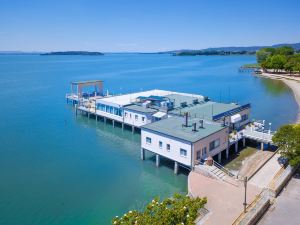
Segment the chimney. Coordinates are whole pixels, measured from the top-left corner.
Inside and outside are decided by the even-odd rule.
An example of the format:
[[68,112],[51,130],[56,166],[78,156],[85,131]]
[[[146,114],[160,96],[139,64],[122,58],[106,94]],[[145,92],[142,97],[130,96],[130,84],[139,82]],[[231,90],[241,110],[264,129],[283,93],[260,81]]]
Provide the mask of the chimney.
[[204,128],[203,124],[204,122],[202,119],[198,122],[200,122],[200,124],[199,128]]
[[195,123],[197,122],[193,123],[193,130],[192,131],[196,132],[197,130],[197,123]]
[[186,112],[185,115],[185,126],[188,127],[188,112]]

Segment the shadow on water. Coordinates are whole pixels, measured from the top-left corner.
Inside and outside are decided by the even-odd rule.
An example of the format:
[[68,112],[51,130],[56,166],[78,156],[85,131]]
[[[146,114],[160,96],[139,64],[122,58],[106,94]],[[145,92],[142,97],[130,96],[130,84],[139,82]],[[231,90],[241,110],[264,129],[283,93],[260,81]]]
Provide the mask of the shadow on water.
[[262,78],[261,81],[262,85],[268,93],[269,93],[275,96],[278,96],[285,93],[289,92],[289,89],[282,81],[278,80],[274,80],[266,78]]

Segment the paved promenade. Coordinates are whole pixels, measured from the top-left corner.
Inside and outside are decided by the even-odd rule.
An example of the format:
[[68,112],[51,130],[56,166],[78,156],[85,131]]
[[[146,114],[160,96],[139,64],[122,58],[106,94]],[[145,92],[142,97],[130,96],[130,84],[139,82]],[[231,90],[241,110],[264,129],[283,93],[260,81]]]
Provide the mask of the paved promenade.
[[[205,221],[200,221],[206,225],[228,225],[232,223],[240,214],[243,210],[244,192],[244,187],[242,182],[238,187],[215,179],[209,178],[205,176],[192,171],[189,175],[189,190],[193,196],[205,197],[209,198],[206,207],[210,212]],[[260,189],[250,184],[248,187],[248,203],[250,203],[260,191]]]
[[281,168],[280,164],[278,162],[278,157],[281,155],[277,154],[276,154],[253,176],[249,182],[250,183],[261,188],[267,187],[270,182],[276,174]]
[[295,176],[291,179],[286,188],[282,192],[276,199],[274,203],[269,209],[268,211],[263,217],[258,224],[261,225],[280,225],[284,224],[293,225],[300,225],[300,170],[299,168]]

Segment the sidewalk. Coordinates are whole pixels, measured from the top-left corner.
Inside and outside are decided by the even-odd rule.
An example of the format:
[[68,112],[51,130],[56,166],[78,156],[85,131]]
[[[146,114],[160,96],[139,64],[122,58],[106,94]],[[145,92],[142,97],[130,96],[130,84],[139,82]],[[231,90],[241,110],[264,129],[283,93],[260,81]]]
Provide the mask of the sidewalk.
[[[205,176],[192,171],[189,175],[189,192],[194,196],[204,197],[206,196],[208,200],[206,207],[210,212],[206,220],[202,221],[201,220],[201,224],[210,225],[228,225],[232,223],[240,214],[243,210],[244,192],[244,187],[242,183],[237,187],[215,179],[209,178]],[[259,193],[260,189],[248,183],[247,196],[247,201],[248,203],[252,202],[257,194]]]

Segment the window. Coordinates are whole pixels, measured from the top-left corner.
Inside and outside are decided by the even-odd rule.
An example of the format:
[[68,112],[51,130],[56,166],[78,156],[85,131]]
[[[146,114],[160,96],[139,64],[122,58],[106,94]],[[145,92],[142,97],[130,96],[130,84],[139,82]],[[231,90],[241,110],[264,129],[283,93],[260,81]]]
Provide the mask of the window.
[[244,121],[246,121],[248,118],[248,114],[244,114],[244,116],[243,114],[241,120]]
[[138,120],[138,115],[135,115],[135,120]]
[[196,160],[200,160],[201,158],[201,151],[199,149],[196,153]]
[[220,139],[217,139],[217,140],[210,142],[209,147],[209,151],[211,151],[215,149],[220,146]]
[[163,144],[162,141],[159,141],[159,148],[161,149]]
[[125,117],[127,117],[127,112],[125,112]]
[[170,144],[168,144],[166,145],[167,151],[170,151]]
[[147,137],[146,138],[146,142],[147,144],[151,144],[151,140],[152,142],[151,138]]
[[183,149],[180,149],[180,155],[184,157],[188,156],[187,155],[187,150]]
[[144,122],[145,121],[145,117],[142,117],[142,121]]
[[131,112],[129,115],[130,119],[131,117]]

